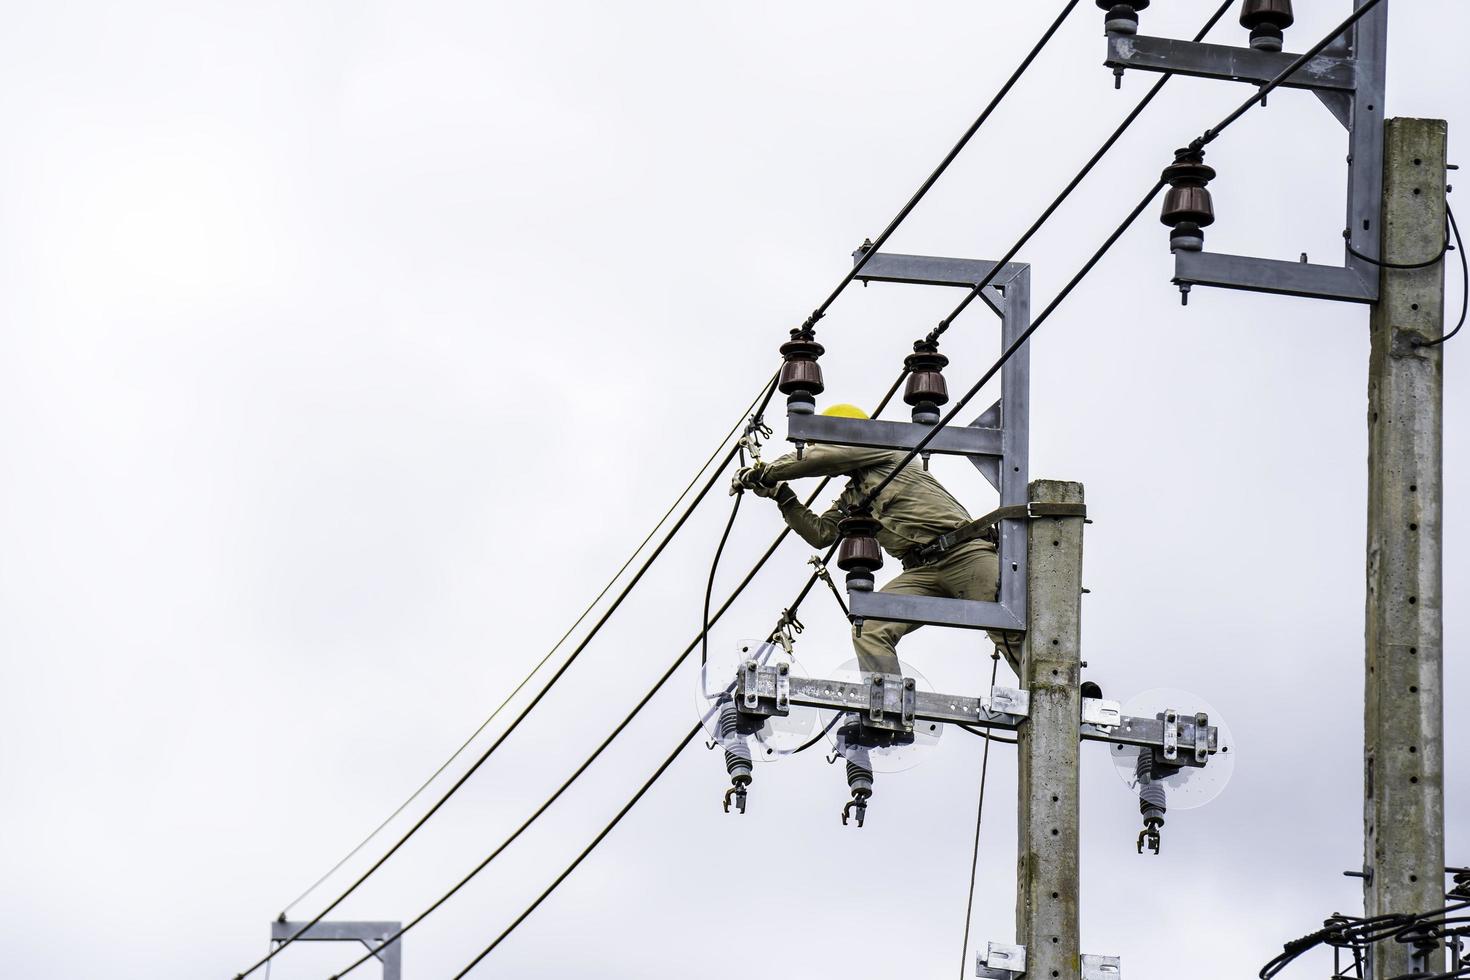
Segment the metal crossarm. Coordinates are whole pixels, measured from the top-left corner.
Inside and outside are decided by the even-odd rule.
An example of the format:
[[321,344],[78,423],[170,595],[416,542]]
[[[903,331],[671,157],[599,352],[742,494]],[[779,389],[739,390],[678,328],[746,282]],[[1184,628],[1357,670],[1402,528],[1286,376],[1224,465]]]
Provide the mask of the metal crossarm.
[[[1388,4],[1380,4],[1352,25],[1341,40],[1309,60],[1280,83],[1282,87],[1310,90],[1348,131],[1348,173],[1344,256],[1341,266],[1291,261],[1199,251],[1176,250],[1174,282],[1182,289],[1202,285],[1361,303],[1376,303],[1379,289],[1380,221],[1384,148],[1384,98]],[[1178,74],[1265,86],[1293,64],[1299,56],[1251,48],[1111,32],[1106,65],[1118,72],[1128,69]],[[1355,10],[1368,0],[1354,0]]]
[[[1029,350],[1023,346],[1010,357],[1001,371],[1001,398],[969,425],[944,427],[925,448],[925,452],[967,457],[999,494],[1001,507],[1027,504],[1029,425]],[[856,591],[849,591],[848,610],[855,620],[884,620],[975,629],[1024,631],[1026,610],[1026,544],[1024,519],[1001,520],[997,537],[1000,562],[997,601],[988,601]],[[1001,348],[1009,347],[1030,324],[1030,269],[1026,263],[1007,262],[997,271],[995,261],[882,253],[854,252],[854,261],[865,259],[859,278],[868,281],[971,288],[996,273],[981,296],[1001,320]],[[789,414],[788,439],[801,443],[822,443],[910,452],[934,429],[923,423],[845,418],[806,414]]]
[[[788,664],[762,665],[753,660],[741,665],[732,687],[734,702],[742,715],[787,716],[792,706],[858,713],[866,726],[896,731],[912,731],[916,723],[961,724],[1015,730],[1031,715],[1031,697],[1026,690],[997,686],[977,697],[916,690],[913,678],[877,673],[864,674],[859,680],[800,677],[790,674]],[[1179,766],[1201,767],[1220,749],[1218,730],[1203,714],[1187,714],[1171,709],[1160,713],[1162,717],[1123,716],[1116,701],[1082,698],[1078,729],[1079,739],[1158,749],[1161,757]]]

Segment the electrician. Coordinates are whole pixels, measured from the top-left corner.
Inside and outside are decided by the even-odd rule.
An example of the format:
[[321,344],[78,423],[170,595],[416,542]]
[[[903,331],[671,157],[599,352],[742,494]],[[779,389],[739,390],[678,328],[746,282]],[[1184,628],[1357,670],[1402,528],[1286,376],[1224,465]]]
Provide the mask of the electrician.
[[[998,555],[994,541],[981,536],[936,554],[931,546],[939,537],[971,523],[971,515],[937,480],[913,461],[894,478],[871,504],[872,515],[881,526],[877,536],[880,546],[903,565],[904,571],[881,588],[886,593],[995,601],[999,574]],[[838,524],[847,509],[856,505],[907,456],[904,452],[819,444],[807,446],[800,459],[793,452],[768,463],[742,468],[733,479],[732,494],[745,488],[776,502],[787,525],[814,548],[827,548],[838,538]],[[893,674],[902,673],[895,651],[899,639],[920,627],[916,624],[869,619],[852,635],[860,670]],[[804,506],[786,481],[809,477],[847,476],[850,482],[831,507],[819,515]],[[823,415],[866,419],[868,414],[850,404],[828,406]],[[1000,631],[990,633],[993,641],[1004,650],[1013,667],[1018,666],[1008,637]]]

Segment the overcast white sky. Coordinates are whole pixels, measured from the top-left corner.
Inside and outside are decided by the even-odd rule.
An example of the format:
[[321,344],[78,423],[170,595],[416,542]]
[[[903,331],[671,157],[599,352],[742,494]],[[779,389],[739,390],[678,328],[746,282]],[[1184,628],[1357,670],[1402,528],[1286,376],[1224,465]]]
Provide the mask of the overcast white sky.
[[[930,169],[1056,11],[1054,2],[355,2],[7,4],[0,45],[0,574],[0,922],[6,977],[227,978],[263,952],[274,913],[381,819],[498,703],[624,559],[774,367],[775,349]],[[1086,540],[1085,658],[1110,697],[1168,685],[1206,697],[1235,730],[1240,766],[1218,802],[1169,819],[1161,858],[1134,854],[1138,812],[1098,746],[1084,751],[1083,949],[1122,955],[1128,976],[1243,977],[1330,912],[1358,912],[1360,853],[1366,309],[1205,289],[1179,308],[1164,228],[1149,214],[1034,340],[1032,475],[1084,481],[1093,518]],[[982,743],[955,733],[913,772],[880,780],[866,830],[839,826],[844,780],[813,753],[760,771],[745,818],[719,812],[726,776],[717,755],[690,750],[585,865],[478,972],[509,977],[955,976]],[[727,510],[714,498],[544,706],[441,814],[341,911],[344,917],[407,920],[516,826],[695,634],[707,562]],[[1114,93],[1097,11],[1085,2],[985,131],[892,242],[893,250],[984,257],[1002,252],[1152,81],[1133,75]],[[1326,261],[1340,256],[1345,134],[1309,93],[1282,91],[1210,148],[1218,215],[1209,248]],[[684,672],[549,817],[404,944],[409,979],[450,976],[511,920],[645,778],[694,718]],[[1028,250],[1038,307],[1070,276],[1180,145],[1244,97],[1239,86],[1178,79]],[[914,286],[851,289],[821,328],[830,396],[871,404],[955,294]],[[1448,118],[1454,160],[1470,118],[1466,4],[1393,2],[1388,114]],[[1465,589],[1470,582],[1465,339],[1448,345],[1446,376],[1446,680],[1453,709],[1467,704]],[[974,939],[1013,939],[1014,754],[992,756]],[[808,549],[790,544],[714,636],[718,646],[766,633],[804,575]],[[976,692],[988,667],[978,635],[925,629],[902,650],[941,690]],[[1470,723],[1459,710],[1447,719],[1449,855],[1470,864]],[[968,386],[998,350],[995,321],[977,308],[949,334],[952,385]],[[815,673],[849,658],[842,619],[819,592],[797,655]],[[727,589],[780,527],[774,507],[747,501],[719,583]],[[324,978],[356,953],[320,946],[283,953],[275,979]],[[1147,10],[1145,31],[1188,37],[1215,5],[1197,0]],[[1348,12],[1341,0],[1302,4],[1287,46],[1302,49]],[[979,476],[954,462],[936,468],[977,514],[994,500]],[[1231,16],[1212,37],[1244,42]]]

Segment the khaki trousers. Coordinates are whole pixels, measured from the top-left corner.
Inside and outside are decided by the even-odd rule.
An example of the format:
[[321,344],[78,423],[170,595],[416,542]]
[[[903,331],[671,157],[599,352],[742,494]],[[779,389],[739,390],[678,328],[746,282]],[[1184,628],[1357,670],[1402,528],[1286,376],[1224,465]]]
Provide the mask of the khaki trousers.
[[[993,601],[996,597],[999,569],[997,552],[985,542],[976,541],[962,546],[934,564],[905,571],[886,584],[880,591],[884,593]],[[915,624],[878,620],[866,620],[860,634],[854,629],[853,642],[861,670],[894,674],[902,673],[895,651],[898,640],[921,627]],[[1007,651],[1007,637],[1002,631],[990,632],[991,640],[1005,652],[1014,669],[1020,652],[1020,642],[1011,638]]]

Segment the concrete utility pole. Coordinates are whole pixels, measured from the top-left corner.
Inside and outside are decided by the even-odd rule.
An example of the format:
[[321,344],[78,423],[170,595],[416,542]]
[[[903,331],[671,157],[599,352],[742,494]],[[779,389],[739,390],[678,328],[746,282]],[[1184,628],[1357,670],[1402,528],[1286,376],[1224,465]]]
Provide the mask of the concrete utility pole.
[[[1028,527],[1028,628],[1022,656],[1020,684],[1030,695],[1030,715],[1018,729],[1018,852],[1016,941],[1027,950],[1026,976],[1040,980],[1076,980],[1082,975],[1079,929],[1079,834],[1080,598],[1084,517],[1033,518]],[[1030,483],[1030,500],[1039,504],[1083,504],[1084,495],[1081,483],[1040,480]]]
[[[1368,394],[1369,474],[1367,553],[1365,760],[1365,912],[1369,917],[1388,912],[1422,912],[1442,906],[1444,862],[1442,618],[1442,346],[1419,346],[1440,336],[1444,328],[1444,262],[1417,269],[1381,269],[1379,301],[1373,306]],[[1386,122],[1381,242],[1384,261],[1410,264],[1428,259],[1443,247],[1445,231],[1446,122],[1404,118]],[[1434,975],[1444,970],[1444,950],[1435,951],[1427,963],[1411,963],[1412,946],[1387,940],[1372,950],[1372,977],[1377,980],[1404,975],[1416,966]]]

